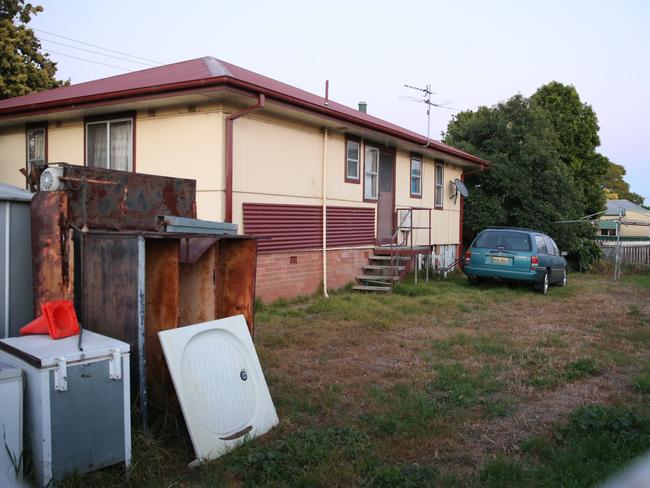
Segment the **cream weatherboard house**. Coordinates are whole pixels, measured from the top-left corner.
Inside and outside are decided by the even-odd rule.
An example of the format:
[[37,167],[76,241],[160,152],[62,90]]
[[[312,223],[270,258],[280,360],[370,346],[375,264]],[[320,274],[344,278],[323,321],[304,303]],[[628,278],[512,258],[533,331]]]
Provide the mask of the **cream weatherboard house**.
[[235,222],[243,233],[270,237],[259,241],[257,292],[265,301],[314,292],[324,283],[332,289],[353,281],[372,257],[374,245],[390,242],[396,236],[396,220],[401,208],[421,208],[411,216],[412,227],[428,227],[416,231],[414,242],[448,254],[459,253],[462,224],[462,199],[455,197],[452,182],[467,172],[483,169],[489,163],[477,157],[356,110],[211,57],[206,57],[0,101],[0,182],[25,186],[20,168],[60,162],[195,179],[197,183],[197,217],[204,219]]

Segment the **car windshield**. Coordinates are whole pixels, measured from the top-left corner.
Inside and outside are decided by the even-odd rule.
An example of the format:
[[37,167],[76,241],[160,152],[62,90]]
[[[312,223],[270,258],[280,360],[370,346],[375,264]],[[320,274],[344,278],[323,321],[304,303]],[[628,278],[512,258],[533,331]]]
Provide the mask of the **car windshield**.
[[515,251],[531,251],[531,242],[528,234],[520,232],[500,231],[485,231],[480,234],[473,247],[500,249]]

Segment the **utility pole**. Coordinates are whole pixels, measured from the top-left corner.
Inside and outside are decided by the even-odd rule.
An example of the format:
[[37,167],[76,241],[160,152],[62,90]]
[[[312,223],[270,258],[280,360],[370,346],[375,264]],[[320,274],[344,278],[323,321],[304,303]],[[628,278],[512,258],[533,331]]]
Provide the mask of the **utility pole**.
[[618,281],[620,277],[621,259],[621,237],[620,233],[621,227],[621,222],[623,218],[623,208],[619,206],[619,214],[616,225],[617,242],[616,247],[615,262],[614,279]]

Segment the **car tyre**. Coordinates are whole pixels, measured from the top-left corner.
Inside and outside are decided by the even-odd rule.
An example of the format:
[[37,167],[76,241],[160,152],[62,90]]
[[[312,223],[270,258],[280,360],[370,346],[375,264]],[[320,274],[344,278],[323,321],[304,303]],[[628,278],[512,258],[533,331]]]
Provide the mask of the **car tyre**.
[[468,279],[470,286],[476,286],[480,284],[480,279],[476,277],[469,277]]
[[544,274],[542,282],[538,284],[538,289],[541,293],[545,295],[548,293],[549,287],[549,275],[547,270]]
[[563,273],[563,277],[559,284],[562,287],[566,287],[568,282],[568,274],[566,268],[565,268]]

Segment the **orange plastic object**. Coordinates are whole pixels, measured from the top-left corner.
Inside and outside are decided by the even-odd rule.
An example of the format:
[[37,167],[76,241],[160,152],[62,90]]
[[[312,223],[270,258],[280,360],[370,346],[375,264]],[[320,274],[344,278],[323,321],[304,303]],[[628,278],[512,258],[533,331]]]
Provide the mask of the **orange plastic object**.
[[44,334],[48,333],[54,340],[79,334],[80,330],[75,310],[71,301],[65,300],[45,302],[41,307],[43,314],[33,321],[20,329],[20,335],[37,334]]

